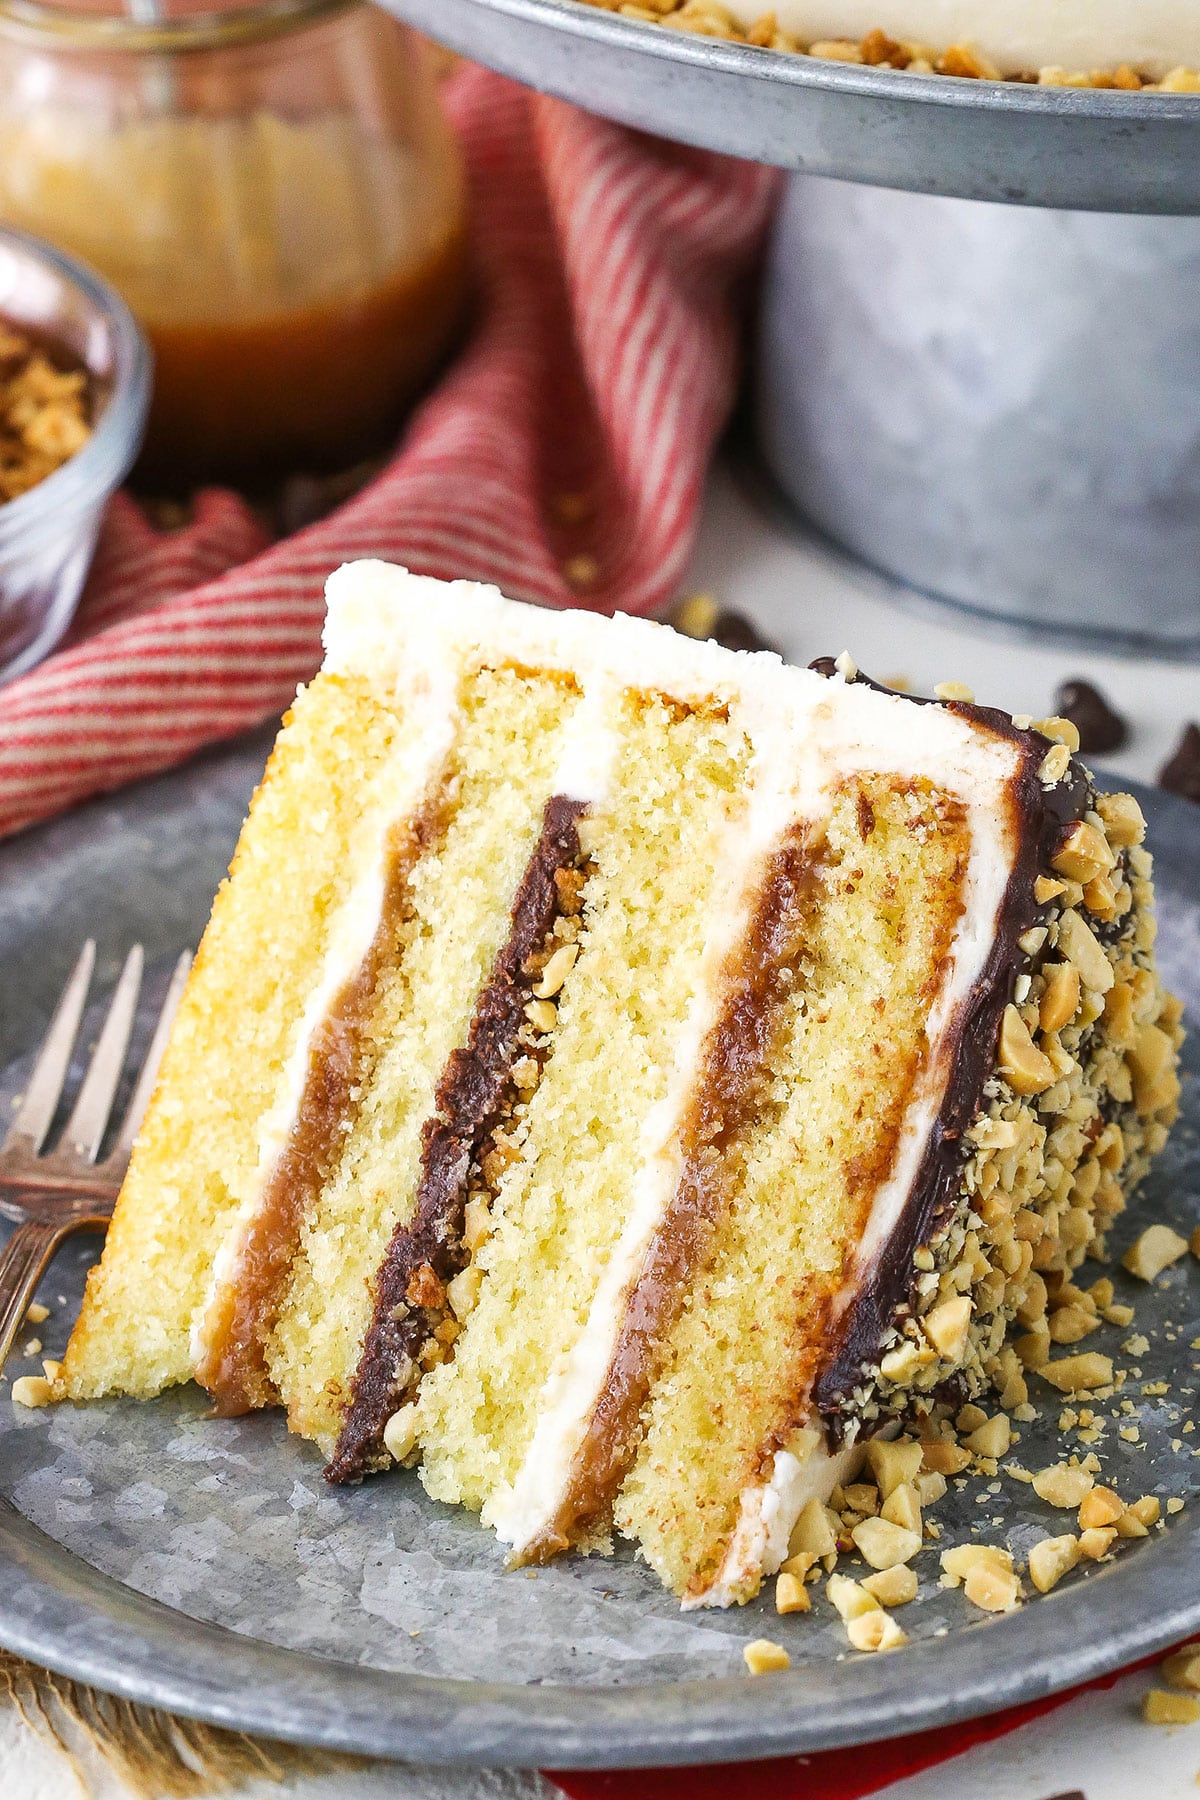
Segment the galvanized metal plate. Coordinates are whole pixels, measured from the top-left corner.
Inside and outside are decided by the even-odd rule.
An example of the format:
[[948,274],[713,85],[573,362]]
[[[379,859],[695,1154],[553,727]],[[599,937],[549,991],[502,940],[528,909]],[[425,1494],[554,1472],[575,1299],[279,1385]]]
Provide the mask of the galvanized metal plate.
[[[1188,1257],[1152,1289],[1116,1274],[1151,1347],[1122,1353],[1117,1329],[1095,1340],[1127,1366],[1139,1442],[1122,1441],[1111,1423],[1102,1450],[1107,1476],[1128,1496],[1149,1491],[1191,1502],[1161,1530],[1008,1616],[990,1620],[939,1587],[936,1556],[920,1557],[921,1594],[902,1614],[914,1643],[900,1655],[850,1657],[842,1627],[820,1597],[810,1618],[776,1617],[768,1594],[741,1612],[684,1615],[633,1557],[567,1560],[535,1574],[505,1573],[496,1541],[470,1516],[431,1503],[410,1471],[349,1490],[325,1490],[316,1452],[287,1435],[277,1415],[214,1421],[194,1388],[152,1401],[26,1412],[0,1400],[0,1643],[47,1666],[121,1694],[256,1733],[401,1758],[557,1767],[686,1763],[784,1754],[916,1731],[1032,1699],[1119,1666],[1200,1629],[1200,1467],[1184,1415],[1194,1415],[1200,1324],[1200,1267]],[[266,747],[261,737],[68,817],[0,848],[0,1114],[20,1087],[55,991],[86,929],[97,932],[107,973],[132,937],[147,941],[162,979],[176,951],[196,941]],[[1163,968],[1200,1018],[1200,809],[1156,793],[1143,794],[1158,858]],[[1070,1523],[1018,1482],[972,1479],[938,1511],[948,1541],[976,1531],[1019,1550]],[[1189,1232],[1200,1218],[1198,1047],[1191,1045],[1183,1122],[1156,1173],[1115,1235],[1118,1251],[1146,1221],[1167,1218]],[[45,1350],[10,1366],[9,1377],[62,1350],[96,1240],[65,1249],[42,1289],[52,1317],[37,1329]],[[1059,1397],[1049,1396],[1045,1417],[1024,1429],[1018,1459],[1031,1469],[1056,1460],[1076,1440],[1058,1436]],[[750,1681],[740,1655],[748,1638],[766,1634],[788,1644],[791,1672]]]
[[1200,96],[1060,88],[924,76],[790,55],[664,29],[572,0],[385,0],[390,10],[449,47],[549,94],[665,137],[778,166],[888,187],[1002,202],[1087,210],[1174,213],[1200,213]]

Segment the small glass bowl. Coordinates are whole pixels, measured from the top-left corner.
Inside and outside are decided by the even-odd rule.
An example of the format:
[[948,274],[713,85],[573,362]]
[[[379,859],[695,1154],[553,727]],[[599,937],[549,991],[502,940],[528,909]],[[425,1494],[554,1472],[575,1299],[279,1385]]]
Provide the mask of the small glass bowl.
[[104,508],[137,457],[145,426],[151,386],[151,358],[143,334],[122,299],[84,264],[21,232],[0,228],[0,317],[55,351],[65,352],[87,369],[91,378],[93,433],[85,445],[42,482],[0,506],[0,683],[33,668],[64,635],[75,612],[92,557]]

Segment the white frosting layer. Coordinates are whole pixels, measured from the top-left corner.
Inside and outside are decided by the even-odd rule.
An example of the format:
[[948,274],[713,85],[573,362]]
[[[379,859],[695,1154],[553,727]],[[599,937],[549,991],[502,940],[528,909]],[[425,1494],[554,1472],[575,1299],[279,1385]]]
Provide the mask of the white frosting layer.
[[1051,65],[1073,71],[1111,71],[1123,63],[1158,79],[1180,65],[1200,69],[1200,9],[1193,0],[994,0],[988,5],[975,0],[773,0],[770,9],[759,0],[723,0],[731,13],[747,26],[768,10],[774,11],[780,28],[795,34],[805,43],[834,39],[857,40],[876,28],[901,41],[919,43],[940,53],[952,45],[973,44],[1005,74],[1034,73]]
[[413,681],[413,667],[389,670],[388,692],[400,700],[415,728],[406,732],[399,752],[377,778],[383,789],[376,794],[376,823],[367,862],[333,922],[318,978],[305,1004],[293,1047],[279,1079],[274,1102],[258,1125],[256,1166],[214,1259],[205,1304],[192,1321],[190,1347],[194,1367],[204,1359],[217,1315],[216,1302],[223,1289],[237,1285],[248,1238],[276,1169],[294,1129],[307,1082],[314,1038],[342,990],[358,973],[373,944],[384,908],[392,859],[392,828],[415,813],[438,778],[452,747],[457,713],[458,671],[452,660],[434,646],[419,662],[420,679]]
[[608,791],[612,765],[619,745],[613,722],[613,704],[617,696],[610,681],[600,680],[588,686],[568,725],[562,756],[555,773],[553,790],[556,795],[594,805],[601,801]]
[[719,1572],[708,1588],[701,1593],[683,1598],[683,1610],[737,1604],[753,1596],[761,1575],[775,1572],[787,1557],[791,1533],[805,1506],[814,1499],[827,1503],[835,1487],[853,1478],[862,1463],[865,1448],[851,1438],[836,1452],[830,1453],[819,1430],[808,1428],[798,1434],[792,1448],[775,1452],[769,1482],[747,1489],[742,1498],[738,1521]]
[[722,968],[748,929],[759,893],[764,862],[798,814],[809,766],[800,754],[801,722],[812,715],[806,710],[800,714],[781,713],[763,723],[756,745],[747,810],[730,819],[718,859],[724,874],[721,892],[714,896],[696,992],[678,1040],[667,1091],[642,1123],[639,1162],[632,1176],[628,1213],[600,1279],[585,1326],[563,1362],[550,1373],[541,1393],[534,1435],[516,1479],[491,1498],[483,1516],[520,1555],[549,1526],[569,1481],[573,1460],[606,1381],[629,1301],[637,1285],[651,1241],[665,1216],[681,1175],[680,1130],[694,1093],[706,1042],[718,1019],[723,991]]
[[775,653],[730,653],[711,641],[690,639],[647,620],[619,614],[612,619],[577,610],[558,611],[507,601],[495,587],[464,581],[445,583],[380,562],[366,561],[342,566],[326,583],[325,671],[365,673],[385,687],[404,681],[404,671],[433,653],[480,665],[502,657],[512,662],[572,674],[588,689],[606,680],[621,686],[665,693],[684,703],[709,701],[785,711],[815,704],[823,685],[820,676],[785,666]]

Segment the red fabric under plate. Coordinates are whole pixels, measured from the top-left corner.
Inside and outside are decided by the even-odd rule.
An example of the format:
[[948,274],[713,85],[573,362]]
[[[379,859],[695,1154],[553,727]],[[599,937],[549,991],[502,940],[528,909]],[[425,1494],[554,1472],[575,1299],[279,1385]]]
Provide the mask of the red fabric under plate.
[[[961,1755],[1054,1710],[1086,1691],[1110,1689],[1132,1670],[1124,1670],[1054,1696],[951,1727],[879,1743],[755,1763],[659,1770],[547,1773],[571,1800],[864,1800],[887,1786]],[[1132,1668],[1148,1667],[1160,1659],[1150,1658]]]

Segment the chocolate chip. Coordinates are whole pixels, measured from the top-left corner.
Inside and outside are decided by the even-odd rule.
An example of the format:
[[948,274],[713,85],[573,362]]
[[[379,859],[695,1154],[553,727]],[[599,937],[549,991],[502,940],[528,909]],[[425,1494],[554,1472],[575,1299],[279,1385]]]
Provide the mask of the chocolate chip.
[[1200,804],[1200,728],[1193,722],[1187,724],[1172,756],[1163,766],[1158,775],[1158,786],[1168,791]]
[[1061,683],[1056,697],[1055,712],[1075,725],[1079,733],[1079,749],[1084,752],[1104,752],[1117,749],[1128,740],[1127,722],[1112,709],[1103,693],[1091,684],[1079,678]]
[[830,680],[837,672],[835,658],[828,656],[824,656],[815,659],[807,666],[810,670]]
[[725,648],[736,651],[771,651],[779,655],[778,646],[767,639],[745,615],[720,605],[711,593],[700,592],[687,597],[674,608],[669,620],[675,629],[692,639],[714,641]]
[[759,651],[766,650],[778,652],[778,646],[763,636],[749,619],[734,610],[721,609],[717,615],[709,635],[721,646],[734,651]]

